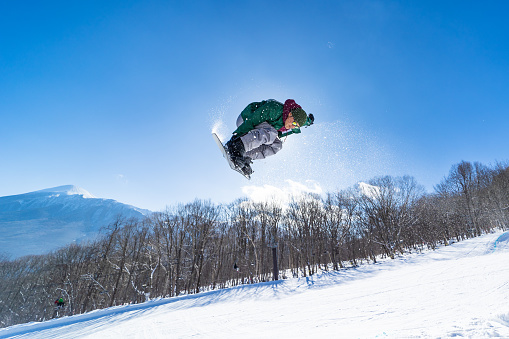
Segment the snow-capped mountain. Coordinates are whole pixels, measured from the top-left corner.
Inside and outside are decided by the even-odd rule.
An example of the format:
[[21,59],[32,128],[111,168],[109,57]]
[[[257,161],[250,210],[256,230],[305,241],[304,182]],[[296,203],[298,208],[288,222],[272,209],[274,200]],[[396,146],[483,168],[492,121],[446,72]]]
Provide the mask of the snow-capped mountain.
[[127,218],[135,217],[140,219],[152,212],[118,202],[114,200],[97,198],[82,188],[72,185],[68,185],[17,195],[0,197],[0,253],[6,253],[12,258],[30,254],[42,254],[66,245],[74,241],[78,242],[96,236],[100,228],[107,225],[113,221],[120,215]]

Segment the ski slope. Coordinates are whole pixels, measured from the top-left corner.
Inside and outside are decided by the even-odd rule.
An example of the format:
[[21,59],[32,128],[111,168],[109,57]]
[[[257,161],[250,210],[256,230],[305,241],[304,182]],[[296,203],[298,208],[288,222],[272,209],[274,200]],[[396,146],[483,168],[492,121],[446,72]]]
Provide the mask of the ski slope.
[[115,307],[82,315],[57,319],[41,323],[31,323],[0,329],[0,338],[181,338],[192,337],[215,338],[318,338],[370,338],[463,337],[479,338],[490,337],[509,337],[509,232],[498,232],[444,247],[432,252],[409,254],[394,260],[387,260],[337,272],[325,272],[309,278],[293,279],[270,283],[263,283],[175,298],[155,300],[142,304]]

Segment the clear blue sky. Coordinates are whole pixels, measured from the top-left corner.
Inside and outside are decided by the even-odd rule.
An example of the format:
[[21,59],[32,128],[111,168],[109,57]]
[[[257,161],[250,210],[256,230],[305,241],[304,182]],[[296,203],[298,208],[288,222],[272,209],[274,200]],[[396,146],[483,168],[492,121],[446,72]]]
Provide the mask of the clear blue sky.
[[[347,187],[378,175],[413,175],[429,192],[460,160],[477,161],[487,164],[508,160],[509,100],[509,2],[503,1],[93,1],[5,1],[0,4],[0,197],[68,184],[78,185],[95,195],[154,210],[199,198],[228,203],[250,191],[302,185],[328,191]],[[249,182],[228,168],[209,134],[215,123],[224,138],[233,130],[236,117],[248,103],[270,98],[282,101],[291,97],[316,116],[316,124],[288,138],[278,156],[254,164],[254,179]]]

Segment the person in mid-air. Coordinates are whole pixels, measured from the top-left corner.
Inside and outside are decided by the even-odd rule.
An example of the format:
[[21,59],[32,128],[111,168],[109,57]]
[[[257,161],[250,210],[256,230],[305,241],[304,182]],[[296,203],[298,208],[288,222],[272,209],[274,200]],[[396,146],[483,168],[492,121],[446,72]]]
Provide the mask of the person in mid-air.
[[241,169],[244,174],[249,176],[253,172],[250,166],[253,160],[262,159],[275,154],[282,149],[282,143],[281,138],[296,133],[301,133],[300,128],[306,126],[312,125],[314,121],[314,116],[305,112],[293,99],[286,100],[284,104],[275,100],[272,99],[263,101],[250,103],[240,114],[236,122],[237,128],[233,133],[232,137],[225,145],[232,161]]

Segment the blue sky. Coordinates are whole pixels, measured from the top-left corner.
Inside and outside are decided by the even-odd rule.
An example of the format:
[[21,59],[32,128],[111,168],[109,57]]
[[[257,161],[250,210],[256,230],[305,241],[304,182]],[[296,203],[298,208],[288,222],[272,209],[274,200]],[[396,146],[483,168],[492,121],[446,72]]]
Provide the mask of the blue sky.
[[[509,4],[503,1],[342,1],[13,1],[0,3],[0,196],[22,193],[72,183],[100,196],[154,210],[200,198],[224,203],[255,192],[306,190],[320,192],[342,189],[380,175],[411,175],[430,192],[457,162],[464,160],[488,164],[508,160],[509,97],[509,23],[506,17]],[[209,133],[214,129],[225,139],[234,130],[236,117],[248,103],[270,98],[282,101],[291,97],[316,117],[316,124],[303,130],[302,134],[288,137],[280,154],[254,164],[253,180],[247,181],[227,167]]]

